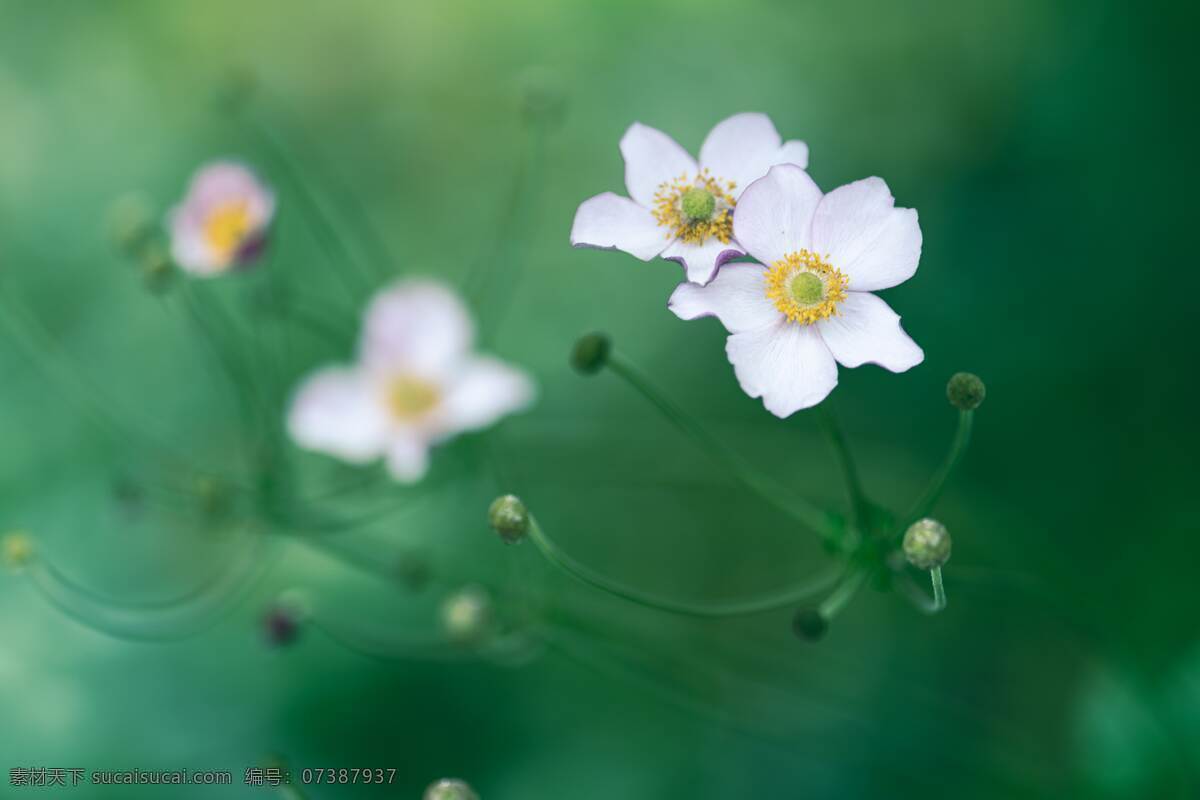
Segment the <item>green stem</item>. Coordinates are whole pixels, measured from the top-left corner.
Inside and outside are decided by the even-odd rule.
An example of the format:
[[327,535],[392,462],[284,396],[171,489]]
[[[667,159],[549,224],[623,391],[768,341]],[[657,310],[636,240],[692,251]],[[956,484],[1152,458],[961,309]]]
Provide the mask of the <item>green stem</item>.
[[638,604],[659,610],[689,616],[711,618],[751,615],[793,606],[826,589],[843,572],[841,568],[823,573],[802,584],[751,600],[730,603],[704,604],[678,601],[657,597],[623,585],[600,574],[582,564],[564,552],[547,536],[534,518],[529,518],[528,537],[549,561],[580,580],[598,589]]
[[935,473],[926,489],[914,503],[903,520],[896,535],[902,535],[904,530],[913,522],[929,515],[935,506],[949,478],[966,452],[970,439],[973,421],[973,410],[961,410],[959,416],[958,427],[949,452],[940,469]]
[[832,593],[818,606],[818,613],[827,621],[832,621],[857,593],[864,584],[869,576],[869,571],[865,569],[856,569],[848,574]]
[[841,466],[852,510],[852,520],[860,531],[866,531],[871,519],[870,504],[860,481],[855,463],[846,438],[831,406],[831,401],[827,400],[819,405],[821,421]]
[[898,587],[910,602],[921,612],[930,615],[938,613],[945,609],[947,605],[947,600],[943,583],[941,568],[937,567],[930,570],[930,575],[933,591],[932,599],[921,589],[905,571],[897,572]]
[[675,426],[707,452],[711,458],[729,470],[742,484],[772,505],[816,532],[827,541],[836,542],[836,533],[827,514],[815,506],[747,466],[735,453],[714,437],[696,420],[654,386],[650,379],[620,353],[614,351],[609,356],[606,366],[621,377],[664,414]]

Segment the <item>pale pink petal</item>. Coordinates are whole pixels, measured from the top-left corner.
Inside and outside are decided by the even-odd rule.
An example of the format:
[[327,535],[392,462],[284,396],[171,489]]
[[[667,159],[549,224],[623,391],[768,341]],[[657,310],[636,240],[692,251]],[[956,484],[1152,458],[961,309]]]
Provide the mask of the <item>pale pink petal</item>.
[[694,177],[698,170],[696,162],[679,144],[663,132],[640,123],[633,123],[620,141],[620,149],[624,158],[626,184],[630,197],[643,207],[650,208],[654,205],[654,197],[661,184],[685,176]]
[[205,227],[212,213],[229,204],[245,204],[248,218],[248,228],[245,239],[246,253],[257,252],[252,246],[261,243],[264,231],[271,221],[275,211],[275,197],[248,167],[233,161],[217,161],[205,165],[196,172],[191,181],[184,199],[168,213],[167,224],[171,237],[171,250],[174,261],[184,270],[200,276],[211,276],[221,273],[232,264],[243,260],[241,252],[215,253],[205,235]]
[[885,301],[869,293],[850,291],[838,307],[839,315],[825,319],[816,325],[836,360],[846,367],[857,367],[866,363],[876,363],[894,372],[902,372],[920,363],[924,356],[923,351],[900,327],[900,318]]
[[761,397],[767,410],[781,418],[821,402],[837,384],[837,365],[829,349],[813,326],[784,321],[775,325],[731,335],[727,341],[726,350],[742,388],[750,397]]
[[797,140],[789,140],[783,144],[776,158],[775,163],[781,164],[788,163],[793,164],[802,168],[807,168],[809,156],[809,148],[805,142]]
[[351,368],[327,368],[314,373],[303,382],[293,398],[287,421],[289,434],[295,443],[303,448],[320,452],[357,464],[367,463],[383,454],[387,442],[388,421],[373,384],[365,373]]
[[732,334],[774,325],[784,318],[765,293],[765,269],[761,264],[733,263],[722,267],[713,281],[704,287],[689,283],[680,284],[673,293],[668,304],[669,309],[682,319],[689,320],[715,315]]
[[533,403],[537,389],[526,373],[496,358],[478,356],[471,358],[447,392],[441,414],[444,435],[488,427],[504,416],[525,409]]
[[734,213],[734,237],[747,252],[763,263],[771,264],[788,254],[810,246],[812,217],[821,197],[820,190],[804,170],[794,165],[786,164],[772,167],[764,177],[753,182],[741,195]]
[[371,302],[366,312],[360,344],[361,362],[374,372],[390,373],[411,372],[428,377],[440,376],[453,369],[470,350],[474,336],[474,326],[466,308],[456,294],[443,284],[425,279],[403,279],[378,293]]
[[577,210],[570,236],[571,244],[576,247],[588,247],[608,249],[618,249],[646,261],[661,253],[671,241],[668,229],[659,226],[649,209],[640,206],[631,200],[610,192],[595,196],[583,202]]
[[719,268],[728,261],[745,255],[735,241],[724,243],[714,237],[701,244],[690,244],[676,238],[662,253],[663,258],[676,261],[684,267],[688,281],[702,285],[708,283]]
[[847,275],[850,288],[860,291],[872,291],[892,287],[910,278],[917,269],[922,246],[922,238],[916,210],[894,207],[894,199],[886,183],[880,178],[872,177],[837,188],[825,196],[817,207],[812,226],[813,245],[819,254],[828,256],[832,265]]
[[418,436],[407,432],[393,436],[387,447],[386,462],[389,474],[398,482],[408,484],[417,482],[426,474],[429,464],[428,442]]

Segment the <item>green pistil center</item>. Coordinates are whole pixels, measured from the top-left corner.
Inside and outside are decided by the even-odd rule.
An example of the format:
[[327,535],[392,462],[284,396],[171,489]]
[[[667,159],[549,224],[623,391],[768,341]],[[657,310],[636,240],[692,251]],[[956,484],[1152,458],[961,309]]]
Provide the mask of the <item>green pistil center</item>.
[[703,188],[695,187],[684,192],[681,199],[681,206],[683,213],[692,221],[708,220],[712,217],[716,204],[716,200],[713,194]]
[[789,292],[795,301],[802,305],[812,305],[821,301],[824,294],[824,283],[814,274],[807,272],[801,272],[793,277],[789,283]]

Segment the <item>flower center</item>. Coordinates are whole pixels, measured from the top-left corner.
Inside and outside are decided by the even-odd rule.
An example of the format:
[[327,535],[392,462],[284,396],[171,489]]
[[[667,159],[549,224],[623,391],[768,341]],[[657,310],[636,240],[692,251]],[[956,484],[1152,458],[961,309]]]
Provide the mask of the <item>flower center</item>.
[[392,379],[388,384],[386,391],[386,403],[394,417],[401,421],[410,422],[422,417],[439,404],[442,397],[438,387],[429,382],[410,375],[401,375]]
[[736,185],[732,182],[723,182],[711,176],[705,168],[693,178],[683,175],[674,180],[665,182],[659,186],[654,199],[653,215],[659,226],[668,228],[668,236],[692,244],[700,244],[713,237],[727,244],[732,236],[732,211],[736,203],[731,194]]
[[204,233],[207,243],[222,261],[231,261],[240,249],[251,230],[249,204],[243,200],[235,200],[219,206],[208,215],[204,225]]
[[837,314],[837,304],[846,299],[847,277],[819,256],[807,250],[801,249],[775,262],[766,274],[766,295],[790,321],[802,324],[811,324]]

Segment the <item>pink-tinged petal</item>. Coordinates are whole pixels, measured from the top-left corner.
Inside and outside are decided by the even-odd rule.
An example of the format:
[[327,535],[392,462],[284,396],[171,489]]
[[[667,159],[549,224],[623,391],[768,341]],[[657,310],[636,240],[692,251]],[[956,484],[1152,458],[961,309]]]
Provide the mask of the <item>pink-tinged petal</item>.
[[669,309],[683,320],[691,320],[707,316],[716,316],[729,332],[736,333],[775,325],[784,318],[765,293],[765,269],[761,264],[735,263],[722,267],[713,281],[704,287],[689,283],[680,284],[673,293],[668,304]]
[[387,447],[386,456],[387,469],[392,478],[400,483],[411,484],[420,480],[427,473],[429,462],[428,443],[419,436],[409,433],[401,433],[393,436]]
[[388,420],[374,387],[367,375],[358,370],[349,368],[327,368],[314,373],[303,382],[292,401],[287,422],[289,434],[295,443],[302,448],[324,453],[357,464],[366,463],[383,455],[388,439]]
[[829,317],[816,325],[835,359],[846,367],[857,367],[866,363],[874,363],[894,372],[904,372],[924,360],[923,350],[901,329],[900,318],[885,301],[869,293],[851,291],[838,307],[839,316]]
[[571,244],[576,247],[589,247],[607,249],[619,249],[644,261],[648,261],[663,251],[671,241],[668,230],[658,225],[649,209],[640,206],[631,200],[610,192],[598,195],[583,202],[577,210],[570,236]]
[[761,397],[767,410],[781,418],[821,402],[837,384],[837,364],[815,327],[785,321],[776,325],[731,335],[727,341],[726,350],[742,388],[750,397]]
[[724,244],[719,239],[711,238],[703,244],[692,244],[676,239],[662,252],[662,257],[680,263],[684,268],[688,282],[706,285],[722,265],[735,258],[745,255],[734,240]]
[[859,291],[874,291],[898,285],[912,276],[917,269],[922,247],[922,238],[916,210],[894,207],[894,199],[886,183],[880,178],[872,177],[837,188],[822,198],[813,219],[813,244],[819,254],[828,255],[832,265],[847,275],[849,288]]
[[455,293],[441,283],[424,279],[403,279],[378,293],[371,302],[366,312],[360,344],[361,362],[372,371],[385,373],[412,372],[430,378],[440,376],[453,369],[470,350],[474,336],[474,326],[465,306]]
[[747,252],[763,263],[769,264],[782,259],[786,254],[810,247],[812,218],[821,198],[821,192],[808,174],[798,166],[786,164],[772,167],[765,176],[751,183],[741,195],[734,212],[734,237]]
[[[169,212],[167,222],[171,237],[172,257],[183,270],[201,276],[210,276],[222,273],[231,266],[251,261],[261,248],[265,234],[275,212],[275,196],[247,166],[233,161],[216,161],[205,165],[193,175],[184,199]],[[232,204],[244,208],[246,215],[246,229],[242,245],[229,252],[216,252],[207,239],[205,229],[212,214]]]
[[624,159],[626,184],[630,197],[643,207],[650,208],[654,205],[654,196],[661,184],[683,176],[694,176],[698,170],[696,162],[679,144],[663,132],[640,123],[633,123],[620,141],[620,149]]
[[536,396],[536,388],[526,373],[500,360],[489,357],[472,357],[447,392],[441,415],[444,435],[486,428],[504,416],[529,408]]

